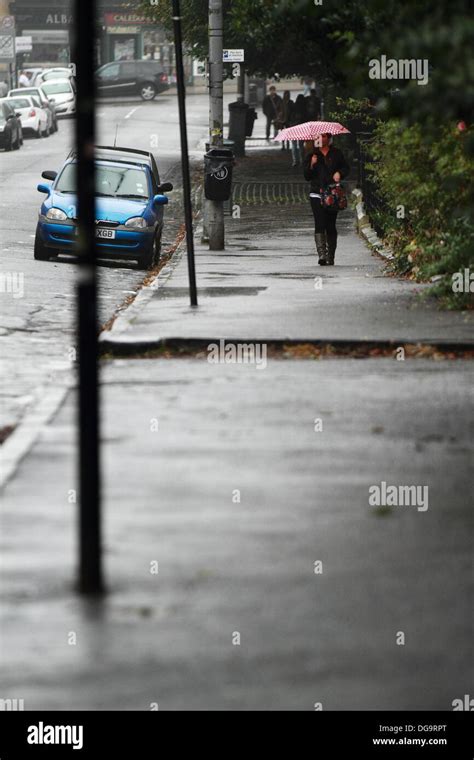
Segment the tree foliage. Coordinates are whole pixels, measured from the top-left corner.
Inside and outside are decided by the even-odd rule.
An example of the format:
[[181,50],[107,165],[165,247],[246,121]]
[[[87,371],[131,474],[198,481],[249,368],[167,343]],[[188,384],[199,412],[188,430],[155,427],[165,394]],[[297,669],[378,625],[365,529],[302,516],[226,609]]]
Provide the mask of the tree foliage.
[[[471,14],[469,0],[404,0],[324,0],[320,6],[312,0],[224,0],[224,47],[246,48],[246,71],[268,77],[277,73],[282,76],[311,75],[321,82],[332,85],[339,96],[367,97],[375,99],[381,112],[402,117],[409,123],[419,120],[430,121],[435,117],[443,121],[453,118],[472,120],[474,105],[474,19]],[[427,59],[430,67],[429,83],[424,87],[415,81],[395,80],[374,80],[369,78],[369,61],[382,55],[396,59]],[[208,0],[182,0],[184,41],[197,57],[207,58]],[[159,0],[155,6],[144,0],[137,0],[139,10],[171,30],[171,0]]]

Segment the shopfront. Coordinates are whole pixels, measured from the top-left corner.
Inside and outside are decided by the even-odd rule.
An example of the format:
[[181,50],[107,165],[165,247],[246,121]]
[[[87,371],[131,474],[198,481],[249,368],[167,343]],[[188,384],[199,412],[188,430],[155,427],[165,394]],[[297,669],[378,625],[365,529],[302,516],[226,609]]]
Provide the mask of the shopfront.
[[65,65],[71,61],[71,52],[72,36],[70,32],[74,19],[71,10],[72,2],[64,1],[60,3],[60,7],[50,0],[38,0],[34,4],[31,0],[23,2],[19,0],[11,4],[11,11],[15,17],[16,32],[17,36],[28,36],[32,38],[32,51],[21,54],[21,59],[18,63],[25,66],[50,64]]

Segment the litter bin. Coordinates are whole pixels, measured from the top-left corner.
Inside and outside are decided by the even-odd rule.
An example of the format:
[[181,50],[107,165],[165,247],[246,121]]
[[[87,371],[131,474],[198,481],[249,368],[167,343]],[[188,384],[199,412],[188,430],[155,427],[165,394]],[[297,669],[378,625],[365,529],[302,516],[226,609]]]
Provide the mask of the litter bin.
[[234,102],[229,104],[229,139],[233,140],[235,144],[235,154],[239,156],[245,156],[245,141],[247,125],[247,115],[249,107],[241,98]]
[[255,108],[249,107],[246,113],[246,137],[251,137],[253,133],[254,123],[258,116],[257,112],[256,112]]
[[232,150],[224,148],[211,148],[204,156],[205,179],[204,184],[205,197],[209,200],[218,201],[228,201],[231,195],[233,166],[234,164],[234,155]]

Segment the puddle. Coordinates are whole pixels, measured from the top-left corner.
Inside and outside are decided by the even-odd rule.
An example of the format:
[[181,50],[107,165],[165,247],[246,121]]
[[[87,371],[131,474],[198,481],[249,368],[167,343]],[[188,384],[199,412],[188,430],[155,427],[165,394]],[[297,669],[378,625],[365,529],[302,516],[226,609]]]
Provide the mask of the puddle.
[[[246,287],[231,286],[227,287],[215,287],[199,288],[198,293],[200,296],[217,297],[251,295],[257,295],[262,291],[266,290],[266,287]],[[169,288],[163,287],[158,290],[159,297],[165,299],[189,297],[189,288]]]

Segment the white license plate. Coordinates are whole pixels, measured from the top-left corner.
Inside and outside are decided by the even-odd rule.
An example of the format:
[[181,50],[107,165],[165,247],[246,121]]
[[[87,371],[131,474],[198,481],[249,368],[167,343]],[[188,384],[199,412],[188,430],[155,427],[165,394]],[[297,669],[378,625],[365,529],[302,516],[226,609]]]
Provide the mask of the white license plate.
[[96,237],[99,238],[111,239],[115,239],[116,235],[116,231],[111,229],[101,228],[97,228],[96,231]]

